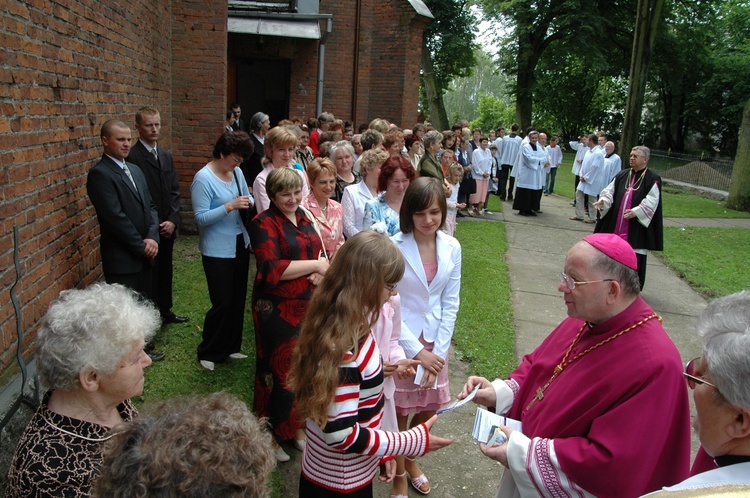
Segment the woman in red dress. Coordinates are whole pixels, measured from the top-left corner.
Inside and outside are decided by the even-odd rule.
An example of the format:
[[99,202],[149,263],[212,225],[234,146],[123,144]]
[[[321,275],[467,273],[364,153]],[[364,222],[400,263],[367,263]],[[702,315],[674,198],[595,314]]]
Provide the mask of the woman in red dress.
[[[287,385],[286,378],[291,366],[292,353],[297,341],[300,323],[306,313],[313,291],[328,268],[321,240],[312,222],[299,207],[302,197],[302,179],[293,169],[281,168],[270,172],[266,184],[266,190],[271,202],[270,208],[256,216],[251,225],[250,237],[256,260],[257,270],[253,288],[252,303],[256,343],[256,365],[254,403],[253,409],[257,416],[267,418],[277,441],[292,440],[296,448],[303,449],[305,442],[303,423],[297,416],[294,396]],[[278,461],[289,461],[289,456],[275,443],[275,455]]]

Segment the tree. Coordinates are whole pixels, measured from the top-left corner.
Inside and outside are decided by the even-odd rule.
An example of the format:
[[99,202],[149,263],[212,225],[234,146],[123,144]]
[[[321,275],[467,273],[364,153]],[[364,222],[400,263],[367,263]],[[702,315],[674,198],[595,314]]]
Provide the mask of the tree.
[[727,207],[731,209],[746,211],[750,211],[750,101],[749,99],[744,109],[744,115],[741,127],[739,145],[734,163],[730,191],[727,203]]
[[473,27],[476,23],[476,19],[464,0],[424,0],[434,17],[424,31],[422,46],[422,85],[431,122],[437,129],[445,129],[449,126],[442,95],[452,79],[457,76],[469,76],[476,62],[474,52],[475,47]]
[[481,4],[486,18],[495,22],[500,21],[507,34],[499,36],[503,48],[499,56],[500,61],[507,71],[515,77],[516,122],[523,128],[531,124],[536,77],[536,68],[542,56],[552,43],[558,40],[567,40],[566,50],[585,50],[589,53],[598,51],[605,39],[604,28],[610,24],[610,20],[599,13],[619,8],[616,2],[601,2],[608,7],[599,9],[595,0],[541,0],[534,2],[520,2],[516,0],[482,0]]
[[633,146],[637,145],[649,65],[654,48],[656,37],[661,19],[665,0],[638,0],[629,77],[628,84],[628,94],[626,102],[622,136],[620,146],[620,151],[630,151]]
[[470,122],[470,129],[479,128],[486,134],[490,130],[495,130],[500,125],[504,125],[509,131],[514,115],[513,109],[507,107],[506,103],[491,95],[480,95],[477,107],[478,117]]
[[[510,104],[509,91],[511,83],[507,75],[497,70],[497,66],[491,56],[485,51],[479,48],[474,51],[477,64],[470,76],[454,78],[450,83],[444,96],[445,108],[447,113],[449,125],[462,119],[475,120],[479,114],[479,103],[482,96],[493,97],[498,103],[502,102],[507,108]],[[510,119],[502,124],[510,124],[514,118],[511,114]]]

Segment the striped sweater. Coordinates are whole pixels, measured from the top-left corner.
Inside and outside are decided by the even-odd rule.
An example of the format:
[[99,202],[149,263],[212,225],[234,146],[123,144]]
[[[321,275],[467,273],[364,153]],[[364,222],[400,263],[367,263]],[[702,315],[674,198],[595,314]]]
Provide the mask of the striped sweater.
[[380,424],[383,413],[383,374],[380,354],[372,334],[368,333],[361,343],[356,355],[350,352],[345,355],[340,370],[339,384],[335,392],[335,397],[328,410],[328,422],[323,430],[316,424],[307,419],[307,444],[303,455],[302,472],[307,479],[324,488],[343,493],[352,492],[369,484],[374,478],[382,456],[421,456],[428,451],[429,434],[424,423],[406,432],[389,432],[380,430]]

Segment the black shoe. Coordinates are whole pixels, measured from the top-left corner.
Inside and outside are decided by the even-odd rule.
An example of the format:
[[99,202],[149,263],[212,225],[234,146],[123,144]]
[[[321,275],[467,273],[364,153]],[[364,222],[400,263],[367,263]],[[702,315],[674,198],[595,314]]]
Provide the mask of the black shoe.
[[514,201],[513,200],[513,197],[511,196],[510,196],[506,199],[510,202]]
[[165,325],[175,323],[184,323],[189,321],[189,317],[185,316],[178,316],[173,313],[162,317],[162,324]]
[[165,354],[158,352],[152,350],[152,351],[145,353],[148,355],[152,362],[156,362],[161,361],[165,358]]
[[462,213],[463,212],[457,211],[456,216],[457,214],[457,218],[462,218],[467,216]]
[[537,216],[537,213],[533,211],[528,211],[527,214],[529,216]]
[[520,211],[519,210],[518,215],[525,216],[529,216],[529,213],[526,211]]

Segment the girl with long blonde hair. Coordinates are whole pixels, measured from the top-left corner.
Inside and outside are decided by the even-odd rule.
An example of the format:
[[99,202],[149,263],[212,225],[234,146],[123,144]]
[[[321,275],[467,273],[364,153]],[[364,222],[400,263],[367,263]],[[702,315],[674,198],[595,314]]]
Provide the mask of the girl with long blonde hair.
[[[342,246],[323,280],[316,290],[304,321],[294,355],[292,368],[288,381],[296,397],[298,413],[306,419],[308,442],[303,455],[299,497],[356,496],[371,497],[373,478],[383,457],[400,455],[419,456],[450,444],[451,440],[430,435],[429,430],[437,418],[433,418],[405,432],[390,432],[379,430],[383,411],[383,369],[381,357],[371,331],[383,304],[395,293],[396,284],[404,274],[404,261],[400,253],[386,236],[373,231],[365,231],[355,235]],[[391,481],[395,475],[395,461],[387,460],[384,480]]]

